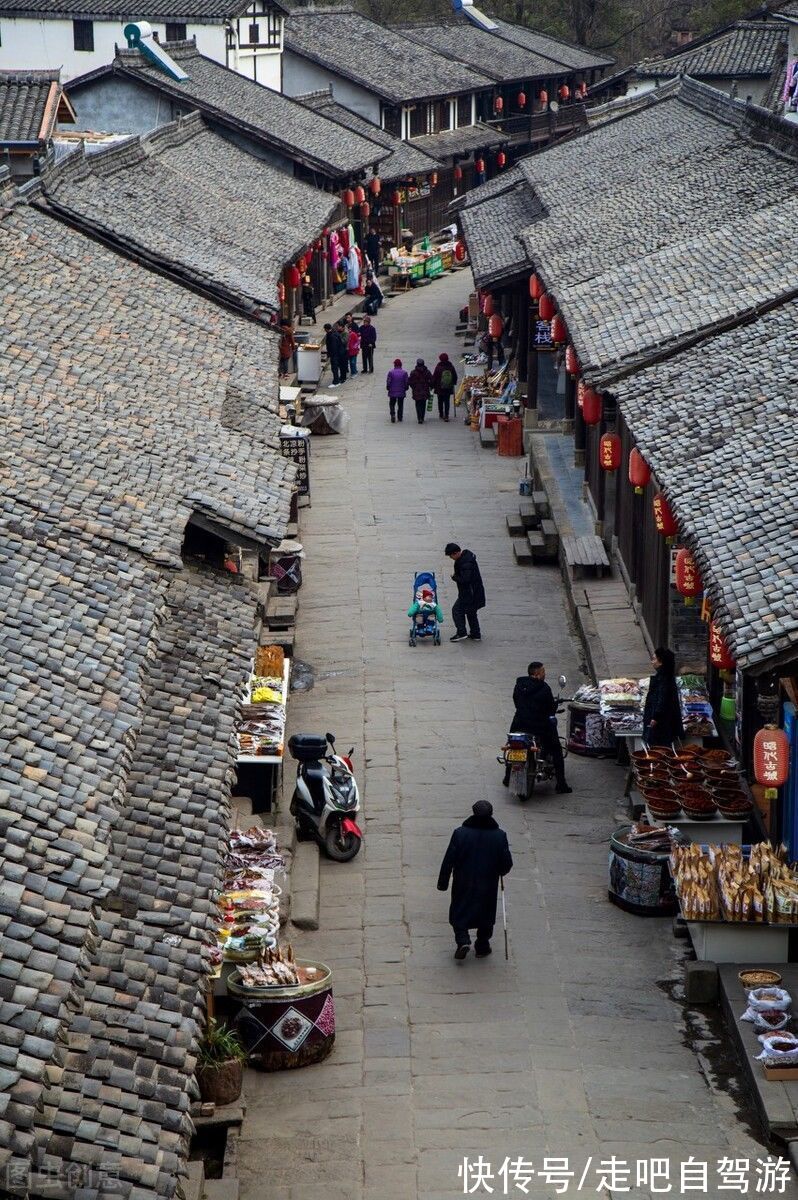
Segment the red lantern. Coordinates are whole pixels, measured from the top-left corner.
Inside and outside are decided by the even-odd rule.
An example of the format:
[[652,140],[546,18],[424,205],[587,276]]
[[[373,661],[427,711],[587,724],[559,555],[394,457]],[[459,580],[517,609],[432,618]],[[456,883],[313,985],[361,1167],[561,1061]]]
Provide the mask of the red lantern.
[[713,666],[720,670],[733,670],[736,664],[723,635],[715,622],[710,622],[709,631],[709,659]]
[[658,492],[654,497],[652,502],[656,529],[662,535],[670,540],[678,533],[678,524],[667,500],[663,493]]
[[433,171],[429,177],[429,182],[431,187],[436,187],[438,183],[438,175],[437,171]]
[[545,289],[543,284],[538,275],[534,273],[530,276],[529,283],[529,292],[530,296],[533,300],[538,301],[544,295]]
[[650,468],[637,448],[633,448],[630,453],[628,467],[628,477],[637,494],[641,494],[649,482],[651,477],[651,473]]
[[483,305],[483,312],[486,318],[490,318],[493,314],[495,310],[494,300],[492,294],[488,293],[485,297]]
[[288,287],[296,289],[294,288],[300,287],[301,279],[300,273],[296,265],[292,265],[287,268],[285,274],[285,281]]
[[622,446],[620,436],[614,433],[606,433],[601,437],[599,445],[599,460],[601,468],[609,473],[616,470],[620,467]]
[[517,104],[520,109],[524,109],[526,106],[527,98],[525,93],[522,91],[518,93],[517,100]]
[[497,155],[497,165],[500,169],[504,167],[506,163],[506,155],[504,151],[500,150]]
[[381,182],[379,176],[373,176],[369,183],[369,190],[374,197],[379,196],[381,189]]
[[462,240],[459,240],[456,244],[454,253],[455,259],[459,262],[463,262],[466,256],[466,247]]
[[590,425],[597,425],[601,421],[603,405],[601,394],[593,388],[588,386],[583,390],[582,409],[582,413],[585,424]]
[[586,81],[582,81],[579,85],[577,91],[580,97],[582,98],[586,97],[587,93],[587,85]]
[[453,173],[454,179],[457,182],[461,181],[463,177],[463,172],[462,168],[459,164],[455,165]]
[[544,107],[548,105],[548,93],[546,89],[542,89],[539,94],[539,100],[540,104]]
[[349,208],[353,206],[355,201],[355,196],[353,190],[350,188],[346,188],[342,194],[342,201],[345,207]]
[[580,371],[580,366],[577,354],[572,344],[569,343],[566,348],[565,359],[566,371],[573,377],[579,376]]
[[474,165],[476,173],[481,174],[485,173],[485,164],[483,158],[477,158]]
[[495,98],[494,105],[495,111],[500,114],[503,111],[504,103],[503,97],[499,95]]
[[783,730],[768,724],[755,735],[753,746],[754,775],[757,783],[771,789],[777,789],[785,784],[789,776],[790,750],[789,739]]
[[496,339],[501,338],[503,331],[503,321],[500,315],[495,313],[489,317],[488,330],[491,338]]
[[366,197],[365,189],[359,184],[354,190],[354,202],[359,205],[365,201]]
[[687,604],[691,604],[696,596],[701,594],[703,590],[703,583],[693,555],[688,549],[683,547],[676,553],[675,566],[675,580],[678,593],[684,597]]
[[392,195],[392,203],[394,207],[399,207],[401,204],[401,195],[399,191],[394,191]]
[[556,313],[551,321],[551,333],[552,341],[556,344],[565,342],[567,338],[567,328],[564,320],[560,314]]
[[369,217],[371,209],[369,202],[365,202],[360,205],[360,214],[362,219],[365,220]]
[[539,300],[539,313],[541,320],[551,321],[556,312],[556,306],[553,299],[549,293],[544,293]]
[[570,96],[570,89],[567,84],[562,84],[558,90],[559,99],[564,102],[568,100]]

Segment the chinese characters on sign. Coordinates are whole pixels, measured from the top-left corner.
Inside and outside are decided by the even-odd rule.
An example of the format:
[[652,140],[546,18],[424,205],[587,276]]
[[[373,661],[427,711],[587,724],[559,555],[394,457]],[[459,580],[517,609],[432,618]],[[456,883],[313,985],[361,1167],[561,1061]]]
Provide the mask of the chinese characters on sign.
[[534,344],[537,349],[553,349],[553,345],[551,333],[551,325],[549,321],[537,320],[534,324]]

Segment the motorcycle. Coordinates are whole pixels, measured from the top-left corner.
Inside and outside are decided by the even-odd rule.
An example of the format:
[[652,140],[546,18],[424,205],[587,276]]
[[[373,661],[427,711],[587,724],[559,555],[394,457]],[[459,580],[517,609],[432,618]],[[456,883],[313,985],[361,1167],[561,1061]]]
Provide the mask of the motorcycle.
[[354,747],[344,756],[335,752],[335,736],[329,732],[325,735],[295,734],[288,741],[289,751],[298,764],[295,789],[290,804],[290,811],[295,821],[298,839],[314,838],[330,859],[341,863],[353,859],[360,850],[363,835],[354,818],[359,809],[359,793],[351,757]]
[[[555,771],[554,764],[550,756],[543,753],[533,734],[509,732],[506,743],[496,760],[506,768],[510,768],[509,790],[516,794],[521,801],[531,799],[537,785],[555,780]],[[562,705],[568,702],[570,698],[557,695],[556,699],[558,714]],[[564,739],[559,738],[563,749],[563,758],[568,757],[567,744]],[[567,678],[562,674],[557,682],[562,689],[567,683]],[[553,715],[550,719],[556,728],[557,716]]]

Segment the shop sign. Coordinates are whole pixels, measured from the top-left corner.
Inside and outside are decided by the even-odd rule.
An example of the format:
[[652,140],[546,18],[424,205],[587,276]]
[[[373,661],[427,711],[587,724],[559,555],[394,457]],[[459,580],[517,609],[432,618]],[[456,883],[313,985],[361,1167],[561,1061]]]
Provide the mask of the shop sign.
[[534,321],[534,334],[533,341],[536,349],[545,349],[549,350],[554,348],[551,333],[551,321],[541,320]]
[[429,183],[425,183],[420,186],[410,186],[404,189],[397,189],[396,193],[399,197],[399,203],[403,205],[410,202],[426,198],[430,195],[431,191]]

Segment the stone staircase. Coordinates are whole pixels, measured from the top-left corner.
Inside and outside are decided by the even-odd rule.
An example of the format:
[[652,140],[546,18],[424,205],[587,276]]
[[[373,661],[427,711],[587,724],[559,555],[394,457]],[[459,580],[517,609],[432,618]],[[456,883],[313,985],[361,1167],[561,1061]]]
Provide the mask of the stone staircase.
[[555,523],[552,519],[550,507],[546,494],[542,491],[534,491],[531,496],[520,501],[518,513],[507,514],[506,521],[508,533],[511,538],[515,561],[520,564],[557,563],[559,556],[559,536]]

